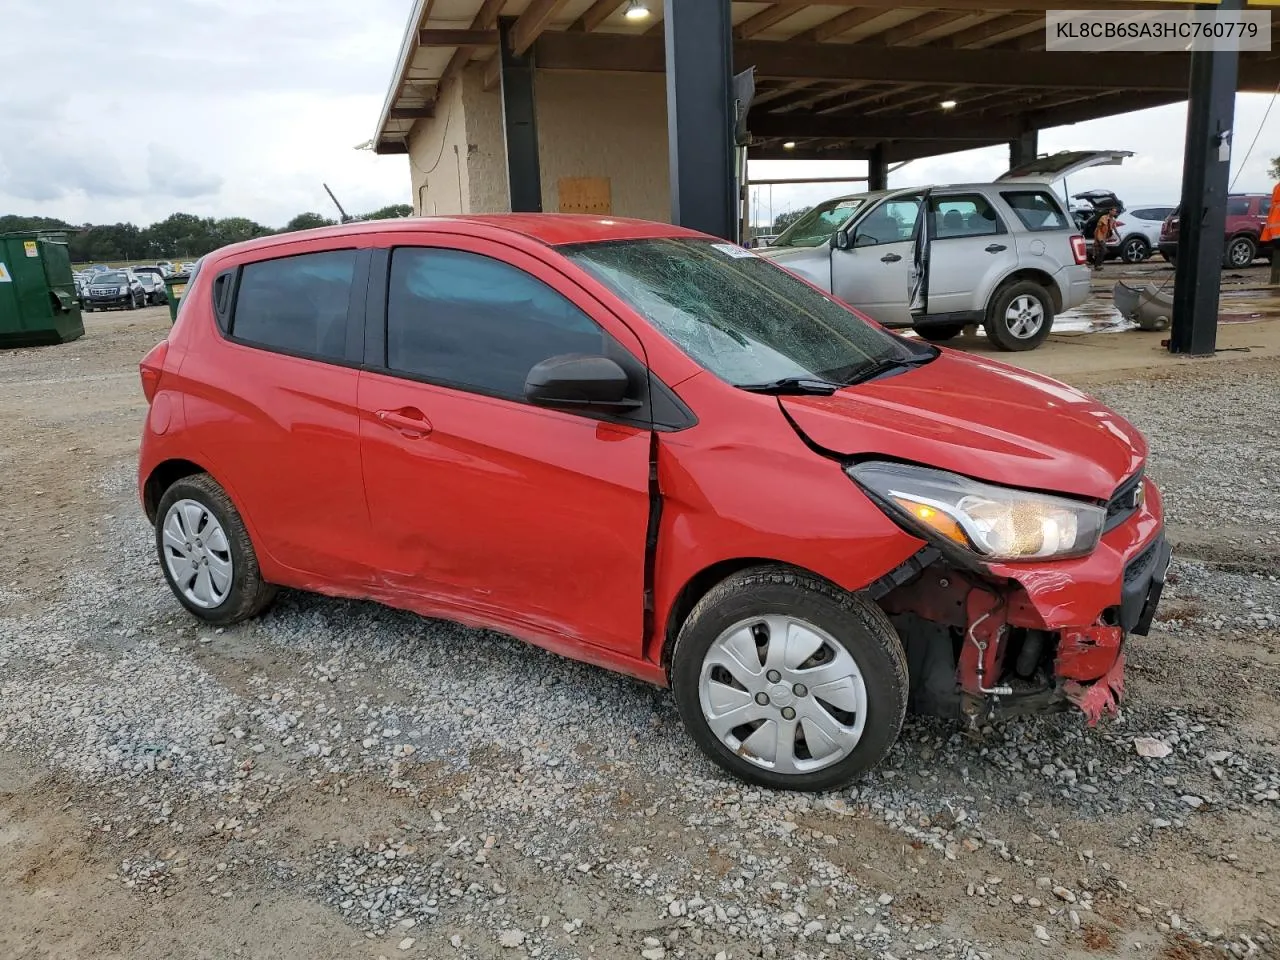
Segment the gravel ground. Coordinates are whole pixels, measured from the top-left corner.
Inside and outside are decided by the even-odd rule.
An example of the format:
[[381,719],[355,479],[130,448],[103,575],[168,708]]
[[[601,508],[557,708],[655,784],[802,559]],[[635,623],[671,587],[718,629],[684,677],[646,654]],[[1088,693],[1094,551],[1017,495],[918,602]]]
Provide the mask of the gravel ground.
[[687,741],[667,693],[489,634],[360,603],[288,593],[259,621],[226,630],[207,628],[183,613],[164,588],[133,490],[133,458],[141,409],[134,365],[167,324],[158,312],[91,318],[90,337],[62,347],[0,355],[0,539],[0,625],[0,957],[337,957],[950,958],[1280,956],[1280,582],[1274,572],[1280,526],[1277,364],[1252,362],[1204,367],[1189,378],[1085,385],[1148,433],[1178,552],[1160,622],[1132,647],[1129,702],[1120,718],[1091,729],[1071,715],[1001,724],[973,742],[942,722],[910,720],[886,765],[850,789],[813,797],[767,793],[724,778]]

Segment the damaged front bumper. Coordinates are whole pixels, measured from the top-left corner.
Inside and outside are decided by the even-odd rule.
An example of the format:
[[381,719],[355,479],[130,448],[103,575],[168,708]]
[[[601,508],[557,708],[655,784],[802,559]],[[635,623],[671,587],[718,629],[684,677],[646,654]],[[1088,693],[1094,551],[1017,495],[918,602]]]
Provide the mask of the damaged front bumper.
[[1108,533],[1096,551],[1088,557],[1037,564],[990,564],[978,569],[959,567],[928,547],[901,571],[881,582],[876,600],[895,623],[906,650],[911,678],[911,707],[918,713],[964,718],[974,728],[992,716],[1079,708],[1091,724],[1116,711],[1124,695],[1125,640],[1130,634],[1147,635],[1158,606],[1172,553],[1162,530],[1159,497],[1153,490],[1148,504],[1121,527]]

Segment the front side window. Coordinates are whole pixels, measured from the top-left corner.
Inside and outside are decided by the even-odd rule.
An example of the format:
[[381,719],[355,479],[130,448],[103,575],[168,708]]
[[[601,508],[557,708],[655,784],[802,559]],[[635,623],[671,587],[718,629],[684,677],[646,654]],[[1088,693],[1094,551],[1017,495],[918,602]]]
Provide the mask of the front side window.
[[920,196],[888,200],[869,212],[863,219],[854,226],[854,247],[860,247],[895,243],[912,240],[920,207]]
[[1059,204],[1046,190],[1028,190],[1026,191],[1005,191],[1000,194],[1028,231],[1045,231],[1067,229],[1068,221]]
[[387,305],[387,365],[391,370],[470,391],[512,399],[523,399],[526,377],[535,365],[553,356],[576,353],[598,355],[604,351],[605,333],[595,322],[560,293],[519,268],[487,256],[456,250],[406,247],[394,250],[391,263]]
[[929,202],[930,215],[933,219],[934,238],[940,240],[952,238],[991,235],[1003,232],[1003,227],[992,205],[981,194],[958,196],[931,196]]
[[814,247],[829,242],[833,234],[844,227],[866,200],[862,197],[850,197],[827,201],[812,208],[800,217],[772,243],[770,247]]
[[649,323],[704,368],[737,387],[760,384],[790,377],[815,378],[842,383],[877,362],[907,357],[907,348],[890,334],[860,318],[843,305],[778,266],[732,244],[693,239],[666,238],[592,243],[559,248],[567,257],[607,285]]
[[353,250],[336,250],[295,256],[246,264],[242,269],[230,326],[231,337],[256,345],[318,359],[342,360],[345,356],[347,318],[358,254]]

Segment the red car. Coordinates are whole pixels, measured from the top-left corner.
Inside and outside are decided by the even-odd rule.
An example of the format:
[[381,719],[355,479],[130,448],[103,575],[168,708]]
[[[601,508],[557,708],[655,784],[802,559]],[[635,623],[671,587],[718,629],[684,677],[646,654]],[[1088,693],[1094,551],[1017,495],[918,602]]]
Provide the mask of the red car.
[[[1262,252],[1270,259],[1270,249],[1264,250],[1260,238],[1271,208],[1272,196],[1264,194],[1231,194],[1227,199],[1223,262],[1225,268],[1242,268],[1250,265]],[[1173,211],[1162,224],[1158,247],[1167,262],[1176,263],[1180,222],[1180,208]]]
[[1116,705],[1122,691],[1125,638],[1150,626],[1169,561],[1159,494],[1143,473],[1147,445],[1128,422],[1075,389],[1018,369],[900,337],[749,250],[677,227],[640,221],[547,215],[510,215],[359,223],[250,241],[205,256],[191,282],[170,335],[140,365],[149,410],[140,454],[139,495],[155,529],[161,569],[180,603],[202,620],[227,625],[262,612],[279,586],[364,599],[502,632],[673,689],[679,711],[696,743],[727,771],[762,786],[814,790],[841,784],[885,757],[909,708],[981,723],[994,713],[1079,707],[1092,720]]

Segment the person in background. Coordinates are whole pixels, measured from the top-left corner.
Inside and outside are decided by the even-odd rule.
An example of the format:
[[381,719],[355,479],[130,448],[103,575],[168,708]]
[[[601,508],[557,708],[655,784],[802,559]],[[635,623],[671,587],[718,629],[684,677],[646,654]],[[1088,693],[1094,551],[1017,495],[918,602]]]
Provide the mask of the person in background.
[[1094,269],[1100,271],[1105,263],[1107,242],[1115,231],[1115,207],[1108,207],[1103,210],[1094,227],[1093,241]]
[[1270,277],[1270,282],[1274,284],[1280,284],[1280,182],[1273,190],[1268,217],[1261,233],[1260,242],[1260,248],[1263,255],[1267,257],[1271,264]]

